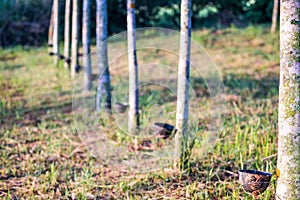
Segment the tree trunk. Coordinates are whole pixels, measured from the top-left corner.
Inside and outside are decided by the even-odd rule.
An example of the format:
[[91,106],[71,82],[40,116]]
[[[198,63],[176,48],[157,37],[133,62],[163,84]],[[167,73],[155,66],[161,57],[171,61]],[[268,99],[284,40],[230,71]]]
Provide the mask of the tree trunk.
[[53,53],[53,22],[54,18],[53,20],[54,15],[53,17],[54,13],[54,5],[53,3],[51,13],[49,26],[48,33],[48,51],[49,53]]
[[71,55],[72,53],[71,64],[71,77],[74,78],[76,74],[79,67],[78,64],[78,55],[79,31],[79,4],[78,6],[79,1],[77,0],[73,0],[72,17],[72,50]]
[[83,18],[82,35],[83,53],[83,57],[84,77],[84,90],[86,91],[91,90],[92,86],[91,76],[92,72],[91,62],[90,49],[90,0],[84,0],[83,3]]
[[130,134],[135,134],[137,131],[138,126],[139,128],[139,122],[138,101],[138,67],[137,63],[136,46],[136,33],[135,4],[135,0],[127,0],[127,25],[128,47],[128,55],[129,77],[129,111],[128,126],[128,130]]
[[110,81],[110,77],[108,65],[107,48],[107,38],[108,34],[107,29],[107,1],[105,0],[97,0],[96,3],[96,34],[97,56],[97,63],[99,71],[99,74],[97,90],[96,109],[98,113],[100,112],[101,108],[101,103],[104,98],[105,100],[105,106],[110,114],[111,112],[111,98]]
[[54,0],[53,5],[53,48],[54,60],[54,64],[57,66],[59,62],[59,29],[59,0]]
[[64,64],[65,68],[70,68],[70,32],[71,34],[70,28],[71,22],[70,24],[71,10],[71,0],[66,0],[65,5],[65,21],[64,38],[64,54],[65,62]]
[[273,10],[272,19],[271,33],[274,33],[276,29],[277,24],[278,10],[278,4],[279,4],[278,0],[274,0]]
[[180,161],[179,166],[180,168],[184,167],[187,162],[188,144],[188,135],[187,131],[188,127],[188,109],[189,87],[190,60],[190,48],[191,26],[191,14],[192,16],[191,7],[192,3],[191,0],[181,0],[181,20],[180,43],[180,55],[178,69],[177,102],[176,123],[177,133],[175,138],[176,150],[180,157]]
[[280,6],[281,13],[280,14],[280,74],[279,97],[279,111],[278,115],[279,121],[278,153],[277,166],[277,171],[278,177],[276,193],[276,199],[280,200],[291,200],[300,199],[300,131],[300,88],[300,49],[299,45],[300,27],[300,0],[282,0]]

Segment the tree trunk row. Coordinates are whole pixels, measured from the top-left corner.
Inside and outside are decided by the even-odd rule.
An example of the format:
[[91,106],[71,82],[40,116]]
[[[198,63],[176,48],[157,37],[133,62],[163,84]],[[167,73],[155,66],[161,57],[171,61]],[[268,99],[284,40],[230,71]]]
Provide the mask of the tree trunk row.
[[274,0],[273,10],[272,19],[271,33],[274,33],[276,30],[277,25],[278,11],[278,6],[279,2],[278,0]]
[[57,66],[59,62],[59,56],[58,58],[59,52],[59,0],[54,0],[53,5],[53,47],[54,61],[54,65]]
[[71,22],[70,24],[71,16],[71,0],[66,0],[65,7],[65,21],[64,38],[64,56],[65,62],[64,64],[65,68],[70,68],[70,58],[71,54],[70,50],[71,40],[70,33],[71,35]]
[[111,112],[111,98],[110,81],[110,77],[108,68],[107,45],[107,38],[108,34],[107,27],[107,1],[105,0],[97,0],[96,3],[96,34],[97,56],[97,63],[99,74],[97,89],[96,109],[98,113],[100,112],[101,108],[101,103],[104,103],[104,107],[109,111],[107,112]]
[[136,31],[135,4],[135,0],[128,0],[127,3],[127,23],[128,55],[129,77],[129,103],[128,124],[128,130],[131,135],[135,134],[137,133],[137,129],[139,125],[138,98],[138,67],[137,63],[136,46]]
[[84,0],[83,3],[83,17],[82,36],[83,54],[83,58],[84,78],[84,90],[87,91],[91,90],[92,86],[92,82],[91,78],[92,74],[91,57],[90,52],[90,0]]
[[191,21],[191,14],[192,16],[191,10],[192,0],[181,0],[181,17],[180,46],[179,59],[178,72],[177,95],[177,100],[176,123],[177,133],[175,137],[176,152],[179,154],[180,158],[179,167],[183,168],[187,162],[188,144],[188,112],[189,88],[190,66],[190,53]]
[[79,42],[79,5],[78,7],[79,0],[73,0],[72,15],[72,34],[71,53],[71,77],[74,78],[79,68],[78,58]]

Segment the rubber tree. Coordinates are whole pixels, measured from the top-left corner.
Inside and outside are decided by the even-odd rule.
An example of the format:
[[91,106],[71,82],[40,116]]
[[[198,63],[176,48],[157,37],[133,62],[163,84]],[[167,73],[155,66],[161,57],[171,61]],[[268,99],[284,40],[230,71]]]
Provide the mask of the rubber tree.
[[54,63],[56,65],[58,65],[59,61],[59,0],[54,0],[53,3],[53,45]]
[[79,0],[73,0],[72,13],[72,36],[71,55],[71,77],[73,77],[74,78],[77,72],[79,67],[78,64],[78,60],[79,36]]
[[282,0],[280,3],[280,73],[279,96],[279,109],[278,118],[279,127],[278,148],[277,171],[278,181],[277,179],[276,199],[280,200],[291,200],[300,199],[300,120],[300,41],[300,0]]
[[188,147],[188,124],[189,90],[190,65],[190,44],[191,30],[192,0],[181,0],[181,16],[180,20],[181,20],[180,24],[181,28],[180,33],[180,49],[179,56],[178,73],[177,96],[176,124],[177,132],[175,139],[176,150],[180,157],[179,167],[182,168],[186,165],[187,161]]
[[273,8],[272,21],[271,29],[271,33],[274,33],[276,29],[277,25],[278,10],[278,6],[279,2],[278,0],[274,0]]
[[65,60],[64,64],[65,68],[70,68],[70,58],[71,54],[70,49],[71,39],[70,35],[71,31],[71,0],[66,0],[65,3],[65,18],[64,35],[64,56]]
[[91,58],[90,51],[90,0],[83,0],[83,12],[82,31],[82,36],[83,54],[83,58],[84,78],[84,90],[87,91],[91,90],[92,86],[91,76],[92,76]]
[[109,111],[107,112],[111,113],[111,98],[110,81],[110,77],[108,65],[107,48],[107,40],[106,42],[108,35],[107,24],[108,19],[107,12],[107,1],[105,0],[96,0],[96,34],[97,56],[97,64],[99,71],[99,75],[97,88],[96,109],[98,113],[100,112],[101,108],[101,103],[104,99],[105,103],[105,108]]
[[139,107],[138,98],[138,67],[137,63],[136,44],[136,28],[135,5],[135,0],[127,0],[127,23],[128,55],[129,77],[129,99],[128,126],[128,130],[130,134],[136,134],[137,130],[139,126],[139,118],[138,105]]
[[52,6],[50,20],[48,32],[48,51],[50,55],[53,54],[53,21],[54,19],[53,20],[54,15],[53,17],[54,13],[54,3]]

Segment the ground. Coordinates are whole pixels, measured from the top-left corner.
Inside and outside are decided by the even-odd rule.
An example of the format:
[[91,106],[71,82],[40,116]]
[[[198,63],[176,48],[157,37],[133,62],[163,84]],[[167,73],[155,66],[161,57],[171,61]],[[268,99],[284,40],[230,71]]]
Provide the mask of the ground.
[[[221,30],[193,30],[193,39],[201,44],[221,71],[226,93],[226,112],[224,126],[213,149],[202,158],[196,148],[191,156],[189,169],[180,171],[170,166],[155,172],[147,173],[136,173],[119,170],[114,166],[104,164],[94,157],[85,147],[80,139],[73,122],[72,105],[73,83],[69,71],[64,68],[62,63],[59,67],[53,66],[53,58],[49,56],[45,47],[14,47],[2,50],[0,54],[0,165],[0,197],[8,199],[148,199],[254,199],[244,192],[238,180],[238,170],[247,168],[271,172],[274,175],[268,189],[258,198],[267,200],[275,198],[275,182],[277,135],[279,56],[279,39],[278,34],[270,35],[268,26],[252,26],[242,29],[233,27]],[[199,96],[207,94],[207,89],[195,79],[196,92]],[[119,68],[112,68],[111,72],[112,76],[126,71],[126,66],[119,63]],[[141,101],[146,111],[147,103]],[[145,56],[139,56],[146,59],[156,59]],[[140,64],[147,60],[139,60]],[[106,131],[113,132],[113,128]]]

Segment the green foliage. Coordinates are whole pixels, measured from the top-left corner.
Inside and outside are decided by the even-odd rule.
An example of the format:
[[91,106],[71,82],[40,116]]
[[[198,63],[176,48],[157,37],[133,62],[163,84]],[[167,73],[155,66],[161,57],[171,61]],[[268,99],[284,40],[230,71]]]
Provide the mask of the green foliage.
[[37,45],[42,43],[46,41],[47,32],[47,28],[49,23],[51,7],[51,0],[0,0],[0,11],[1,15],[0,20],[0,46],[4,47],[9,45],[24,44],[28,44]]
[[[41,45],[47,41],[47,34],[51,12],[52,0],[0,0],[0,11],[1,15],[0,22],[0,46],[4,47],[7,46],[20,44]],[[265,0],[194,0],[192,10],[193,10],[192,21],[194,28],[209,27],[219,28],[222,27],[227,27],[234,23],[237,26],[245,26],[251,24],[271,22],[273,1]],[[180,27],[180,0],[152,0],[150,1],[136,1],[136,11],[137,27],[161,27],[177,29]],[[126,0],[108,0],[108,30],[109,34],[115,34],[126,30]],[[96,8],[95,1],[91,1],[91,37],[95,38],[96,17]],[[60,38],[63,39],[64,16],[65,2],[60,0]],[[80,10],[83,7],[80,2]]]

